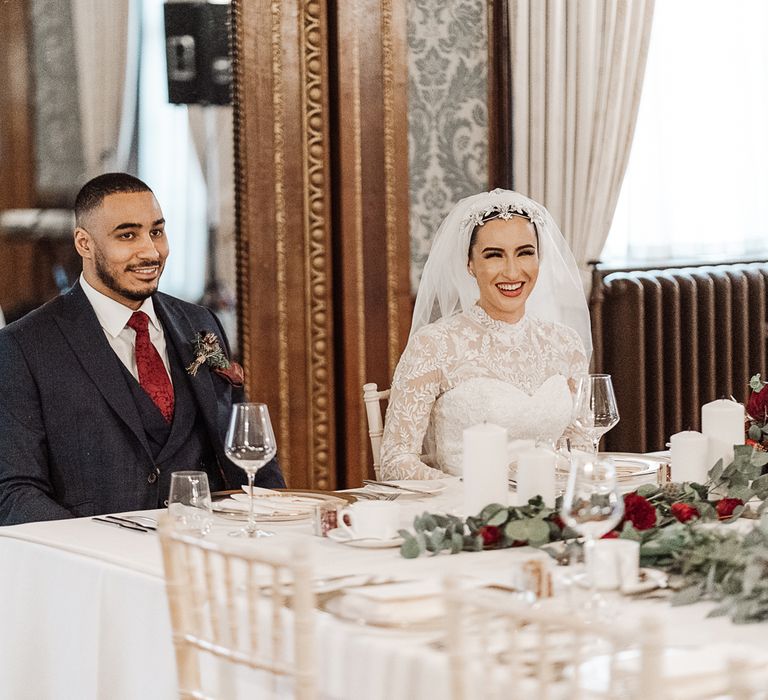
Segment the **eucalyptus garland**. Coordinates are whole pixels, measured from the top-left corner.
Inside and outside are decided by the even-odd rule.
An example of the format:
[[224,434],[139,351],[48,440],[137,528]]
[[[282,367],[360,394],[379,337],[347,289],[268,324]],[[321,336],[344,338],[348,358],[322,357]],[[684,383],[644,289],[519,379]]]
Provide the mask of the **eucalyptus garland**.
[[[689,483],[647,484],[624,496],[625,518],[609,536],[635,540],[640,543],[641,565],[661,569],[670,575],[671,604],[680,605],[709,600],[719,603],[708,615],[730,615],[735,624],[768,620],[768,485],[768,454],[747,445],[736,445],[732,462],[726,467],[720,459],[710,470],[706,484]],[[452,515],[423,513],[414,519],[413,531],[400,530],[403,541],[400,551],[404,558],[415,558],[426,552],[435,555],[444,552],[478,551],[526,545],[543,548],[555,556],[562,556],[546,544],[564,541],[567,552],[574,549],[578,535],[564,525],[558,514],[560,498],[556,509],[548,508],[538,495],[523,506],[486,505],[478,515],[462,519]],[[760,519],[747,534],[725,529],[715,529],[706,523],[731,522],[741,517]]]

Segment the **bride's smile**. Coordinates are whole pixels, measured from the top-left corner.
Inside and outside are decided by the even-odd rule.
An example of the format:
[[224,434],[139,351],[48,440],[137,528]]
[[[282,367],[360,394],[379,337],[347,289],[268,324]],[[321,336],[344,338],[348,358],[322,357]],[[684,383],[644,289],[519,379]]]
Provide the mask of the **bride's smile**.
[[534,225],[526,218],[515,216],[510,219],[493,219],[478,227],[470,242],[468,269],[477,281],[480,294],[479,305],[494,319],[511,323],[518,322],[525,312],[525,304],[535,285],[539,270],[538,243]]

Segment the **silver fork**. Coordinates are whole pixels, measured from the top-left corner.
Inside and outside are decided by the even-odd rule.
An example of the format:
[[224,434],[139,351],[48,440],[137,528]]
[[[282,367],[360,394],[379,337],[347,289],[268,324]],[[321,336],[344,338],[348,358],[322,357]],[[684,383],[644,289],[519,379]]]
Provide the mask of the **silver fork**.
[[400,497],[401,494],[397,493],[389,494],[375,494],[368,492],[363,491],[359,491],[352,494],[361,500],[368,500],[389,501],[393,501]]

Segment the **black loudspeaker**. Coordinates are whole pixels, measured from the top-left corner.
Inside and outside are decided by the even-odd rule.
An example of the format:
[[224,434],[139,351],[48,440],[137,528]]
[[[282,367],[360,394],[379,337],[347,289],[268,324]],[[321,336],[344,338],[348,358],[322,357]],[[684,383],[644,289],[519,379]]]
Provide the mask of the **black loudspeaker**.
[[225,105],[231,103],[231,87],[232,79],[231,62],[228,44],[229,28],[229,2],[166,2],[164,8],[169,102],[179,104],[208,104]]

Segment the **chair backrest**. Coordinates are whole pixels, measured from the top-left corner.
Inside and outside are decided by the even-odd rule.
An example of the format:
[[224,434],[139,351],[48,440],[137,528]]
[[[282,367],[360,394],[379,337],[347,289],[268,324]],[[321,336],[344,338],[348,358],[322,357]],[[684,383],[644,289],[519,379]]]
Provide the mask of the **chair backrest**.
[[314,639],[314,597],[307,549],[299,544],[285,552],[266,551],[250,542],[224,544],[175,530],[167,518],[162,521],[159,529],[179,682],[179,696],[183,698],[252,697],[287,696],[308,700],[315,698]]
[[381,405],[381,400],[388,400],[390,394],[390,390],[378,390],[377,383],[366,383],[363,387],[363,397],[365,405],[369,435],[373,457],[374,470],[376,479],[380,480],[380,463],[381,441],[383,433],[383,419]]
[[[449,656],[452,700],[473,700],[477,698],[568,698],[572,700],[600,697],[636,700],[662,697],[658,681],[662,674],[662,641],[659,623],[653,619],[642,620],[639,627],[583,620],[561,609],[534,606],[516,599],[501,591],[469,589],[461,590],[455,580],[447,580],[446,585],[446,646]],[[620,663],[620,654],[633,647],[639,657],[639,663]]]

